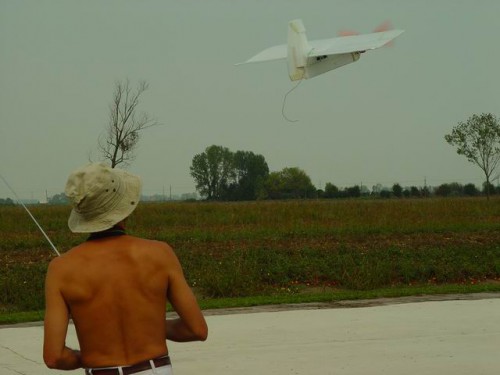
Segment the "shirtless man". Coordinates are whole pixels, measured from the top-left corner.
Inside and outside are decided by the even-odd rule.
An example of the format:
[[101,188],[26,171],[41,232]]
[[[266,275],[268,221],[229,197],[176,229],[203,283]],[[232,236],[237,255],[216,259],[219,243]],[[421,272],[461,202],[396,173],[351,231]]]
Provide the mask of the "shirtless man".
[[[74,205],[68,223],[72,232],[91,233],[87,241],[75,247],[50,263],[46,279],[46,309],[44,327],[44,361],[49,368],[68,370],[84,367],[87,374],[100,375],[156,374],[167,375],[172,373],[166,340],[182,342],[187,341],[206,340],[208,331],[206,323],[195,298],[184,277],[181,266],[171,247],[166,243],[130,236],[125,233],[125,220],[135,208],[139,200],[141,184],[139,178],[119,169],[112,169],[102,164],[91,164],[75,171],[68,179],[65,192]],[[66,348],[65,341],[70,316],[74,322],[81,351]],[[180,318],[165,320],[165,311],[167,299]]]

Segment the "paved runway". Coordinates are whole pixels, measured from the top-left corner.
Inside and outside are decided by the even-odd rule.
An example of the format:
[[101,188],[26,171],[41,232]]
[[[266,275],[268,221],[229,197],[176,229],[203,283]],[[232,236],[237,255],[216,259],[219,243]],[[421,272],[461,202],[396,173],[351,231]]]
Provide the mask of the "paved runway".
[[[318,375],[403,374],[408,375],[419,374],[489,375],[500,374],[500,299],[497,294],[485,299],[417,302],[354,308],[309,309],[207,316],[209,328],[209,339],[203,343],[169,343],[175,375],[191,374],[218,375],[272,374],[277,375],[291,374]],[[0,375],[30,375],[69,374],[65,371],[49,370],[44,365],[41,356],[43,329],[41,325],[0,328]],[[76,348],[75,332],[71,327],[67,344]],[[83,373],[82,369],[69,373]]]

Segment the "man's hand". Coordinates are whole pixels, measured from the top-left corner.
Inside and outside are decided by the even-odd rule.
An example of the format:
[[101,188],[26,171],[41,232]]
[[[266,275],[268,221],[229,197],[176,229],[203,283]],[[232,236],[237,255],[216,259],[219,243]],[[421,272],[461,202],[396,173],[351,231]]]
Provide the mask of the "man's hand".
[[72,370],[77,369],[82,367],[80,351],[71,349],[65,346],[63,350],[58,356],[51,357],[47,357],[46,358],[44,354],[44,360],[47,366],[52,369],[68,370]]
[[194,332],[179,318],[175,319],[166,319],[166,339],[171,341],[180,342],[198,341],[202,341],[206,340],[207,336],[206,329],[199,332]]

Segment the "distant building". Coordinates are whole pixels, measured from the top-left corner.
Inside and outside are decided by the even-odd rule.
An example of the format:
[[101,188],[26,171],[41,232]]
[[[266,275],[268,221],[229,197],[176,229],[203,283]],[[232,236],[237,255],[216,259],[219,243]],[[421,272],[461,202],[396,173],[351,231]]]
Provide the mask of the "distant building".
[[35,205],[40,204],[40,201],[36,199],[20,199],[20,203],[24,204],[25,205]]
[[199,199],[197,193],[184,193],[180,195],[165,195],[161,194],[147,195],[141,195],[141,199],[140,200],[144,202],[152,202],[175,201],[195,200]]

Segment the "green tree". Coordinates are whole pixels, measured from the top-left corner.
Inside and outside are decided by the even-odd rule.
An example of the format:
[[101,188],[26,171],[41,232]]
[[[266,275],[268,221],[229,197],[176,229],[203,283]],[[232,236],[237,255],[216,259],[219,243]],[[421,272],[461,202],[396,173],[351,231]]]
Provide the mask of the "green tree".
[[286,168],[278,172],[271,172],[266,180],[264,184],[265,197],[272,199],[286,199],[309,198],[315,197],[316,189],[312,183],[310,177],[302,170],[296,167]]
[[420,191],[422,197],[430,197],[431,193],[430,189],[428,188],[430,187],[425,186],[421,188]]
[[5,198],[7,199],[1,198],[0,199],[0,205],[6,205],[13,206],[15,204],[13,200],[10,198]]
[[263,184],[269,173],[269,168],[265,160],[264,156],[255,154],[249,151],[237,151],[233,156],[234,181],[229,188],[228,195],[228,199],[235,200],[255,200],[258,196],[259,191],[262,189]]
[[310,177],[303,170],[296,167],[290,168],[284,168],[282,171],[282,177],[285,182],[285,189],[288,194],[293,198],[311,198],[315,196],[316,189],[312,183]]
[[380,191],[380,197],[386,199],[390,198],[391,196],[391,191],[387,189],[382,189],[384,190]]
[[196,187],[201,196],[209,200],[213,200],[222,199],[226,193],[230,183],[234,179],[233,154],[228,148],[220,146],[213,145],[206,148],[205,151],[194,156],[192,162],[190,169],[191,176],[195,179]]
[[453,128],[450,134],[445,135],[445,140],[451,145],[456,147],[458,155],[464,155],[468,161],[475,164],[480,167],[484,174],[486,179],[486,193],[488,200],[490,193],[490,182],[492,175],[500,160],[500,125],[494,115],[484,113],[480,115],[473,115],[465,122],[459,122],[457,126]]
[[66,204],[69,202],[68,199],[64,193],[60,193],[54,195],[48,199],[48,203],[51,204],[57,205]]
[[282,176],[281,172],[271,172],[268,176],[264,182],[263,191],[262,189],[260,198],[277,199],[282,199],[285,197],[283,196],[285,189],[285,182]]
[[444,183],[437,187],[434,193],[435,193],[435,195],[446,197],[444,196],[462,196],[464,193],[464,186],[456,182],[451,182],[453,183]]
[[414,186],[411,186],[410,189],[410,196],[413,197],[420,197],[421,195],[421,193],[418,187]]
[[473,183],[469,183],[465,185],[464,184],[463,190],[464,194],[468,196],[475,196],[479,194],[479,192],[475,185]]
[[463,196],[464,192],[464,186],[461,184],[457,182],[453,182],[449,184],[451,191],[451,196]]
[[353,186],[344,188],[342,192],[342,196],[348,198],[357,198],[361,196],[361,189],[359,185],[355,185]]
[[399,183],[395,183],[392,187],[392,192],[395,197],[400,198],[403,196],[403,189]]
[[338,187],[333,184],[328,182],[328,183],[325,184],[324,197],[325,198],[337,198],[339,195],[339,191]]
[[447,197],[447,196],[451,195],[451,191],[452,191],[450,186],[448,183],[444,183],[444,184],[439,185],[434,192],[435,195],[443,197]]

